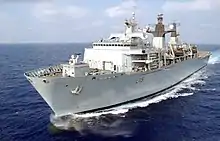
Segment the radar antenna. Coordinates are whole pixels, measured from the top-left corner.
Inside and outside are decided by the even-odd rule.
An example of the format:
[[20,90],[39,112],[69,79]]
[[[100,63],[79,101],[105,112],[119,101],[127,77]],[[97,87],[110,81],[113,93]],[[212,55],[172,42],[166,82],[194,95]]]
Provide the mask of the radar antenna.
[[159,15],[158,13],[157,19],[157,23],[155,24],[151,24],[147,25],[151,28],[152,28],[156,29],[154,31],[148,30],[148,32],[154,34],[155,37],[165,37],[165,34],[170,33],[171,33],[171,37],[176,37],[180,34],[177,34],[177,26],[180,26],[180,23],[176,22],[173,22],[167,25],[164,25],[163,22],[163,15],[161,12]]
[[[128,21],[126,18],[124,23],[125,25],[125,34],[135,32],[133,31],[138,31],[139,30],[137,21],[136,20],[136,13],[137,5],[134,3],[132,7],[130,7],[126,10],[131,11],[132,11],[132,16]],[[124,1],[128,1],[126,0],[121,0]],[[134,1],[136,2],[137,0]]]
[[174,22],[167,24],[169,25],[169,29],[171,33],[171,37],[175,37],[179,36],[179,33],[177,33],[177,27],[181,26],[180,25],[180,23],[175,21]]
[[133,5],[132,10],[132,22],[135,23],[136,23],[136,17],[137,5]]

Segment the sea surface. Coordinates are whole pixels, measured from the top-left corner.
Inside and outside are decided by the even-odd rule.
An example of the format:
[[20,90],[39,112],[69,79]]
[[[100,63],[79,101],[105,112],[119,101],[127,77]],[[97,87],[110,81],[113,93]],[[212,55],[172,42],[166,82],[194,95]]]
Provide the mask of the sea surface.
[[[84,48],[91,46],[88,44],[1,44],[0,47],[0,141],[52,141],[56,140],[65,141],[85,141],[89,140],[96,141],[132,141],[130,140],[148,141],[220,141],[220,58],[220,46],[214,45],[200,45],[202,49],[211,51],[212,55],[210,59],[207,67],[173,88],[162,95],[151,100],[143,100],[128,104],[105,111],[76,116],[69,119],[58,121],[51,115],[51,111],[41,97],[25,78],[23,74],[26,71],[67,61],[71,54],[76,53],[83,53]],[[72,125],[76,130],[71,130],[68,124],[70,119],[72,120]],[[53,125],[68,129],[64,131],[56,129]]]

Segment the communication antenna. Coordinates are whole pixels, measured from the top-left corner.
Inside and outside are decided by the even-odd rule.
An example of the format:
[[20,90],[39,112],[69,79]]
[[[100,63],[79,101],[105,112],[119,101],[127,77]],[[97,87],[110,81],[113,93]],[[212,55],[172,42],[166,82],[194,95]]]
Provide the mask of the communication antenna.
[[[132,20],[135,21],[136,20],[137,6],[135,3],[134,6],[133,4],[131,11],[132,9]],[[135,2],[135,1],[134,0],[134,2]]]
[[180,26],[180,22],[175,20],[175,21],[172,22],[168,24],[169,29],[171,27],[176,28]]
[[174,21],[170,23],[169,22],[168,27],[169,29],[167,30],[171,31],[171,37],[175,37],[179,36],[179,34],[177,28],[178,27],[180,26],[180,23],[176,21]]
[[[124,7],[127,11],[132,12],[128,15],[132,14],[132,20],[134,20],[137,12],[137,1],[139,0],[129,0],[132,2],[131,5]],[[122,2],[128,2],[128,0],[122,0]]]

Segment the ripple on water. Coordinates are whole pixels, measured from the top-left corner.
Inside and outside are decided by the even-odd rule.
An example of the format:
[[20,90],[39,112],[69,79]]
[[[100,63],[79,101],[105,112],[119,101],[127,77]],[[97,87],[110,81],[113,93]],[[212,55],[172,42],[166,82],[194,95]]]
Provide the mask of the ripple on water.
[[[1,49],[0,54],[0,114],[0,141],[23,140],[73,140],[152,140],[199,140],[203,141],[210,140],[219,140],[220,136],[220,114],[219,103],[220,95],[218,85],[220,82],[220,69],[218,63],[219,52],[216,49],[212,57],[217,62],[210,61],[205,73],[201,73],[199,77],[192,77],[159,97],[149,100],[144,100],[117,107],[100,113],[90,113],[86,115],[75,115],[69,119],[71,123],[77,128],[78,132],[64,132],[57,134],[50,133],[47,126],[50,122],[50,116],[51,111],[43,100],[26,80],[23,75],[25,71],[47,65],[65,61],[74,52],[81,52],[84,48],[71,45],[23,45],[19,47],[10,45],[10,49],[0,45]],[[68,118],[57,122],[60,126],[69,127]]]

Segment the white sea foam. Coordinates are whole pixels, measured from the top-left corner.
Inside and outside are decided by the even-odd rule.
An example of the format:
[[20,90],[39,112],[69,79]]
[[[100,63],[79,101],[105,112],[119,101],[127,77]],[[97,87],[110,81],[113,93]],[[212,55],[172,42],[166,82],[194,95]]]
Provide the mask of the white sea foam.
[[212,56],[211,54],[209,61],[208,62],[208,64],[216,64],[220,63],[220,50],[219,50],[212,52]]

